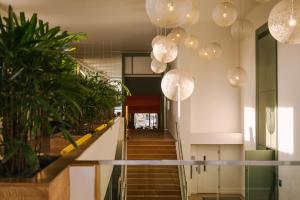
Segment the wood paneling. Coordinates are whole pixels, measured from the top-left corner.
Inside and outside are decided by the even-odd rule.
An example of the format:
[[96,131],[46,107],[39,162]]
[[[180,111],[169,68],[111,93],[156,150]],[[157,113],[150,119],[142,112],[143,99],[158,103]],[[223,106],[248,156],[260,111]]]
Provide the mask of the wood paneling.
[[42,183],[38,184],[34,183],[0,183],[0,199],[7,200],[63,200],[69,200],[70,193],[69,186],[69,168],[67,168],[64,170],[48,184]]

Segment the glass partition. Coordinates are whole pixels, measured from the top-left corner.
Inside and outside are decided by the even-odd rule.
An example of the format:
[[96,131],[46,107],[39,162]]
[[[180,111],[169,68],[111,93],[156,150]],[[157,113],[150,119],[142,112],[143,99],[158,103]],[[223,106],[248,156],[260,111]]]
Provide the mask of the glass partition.
[[[100,169],[99,177],[95,177],[95,179],[100,179],[99,183],[95,190],[107,191],[101,198],[101,195],[95,199],[160,199],[211,200],[273,200],[277,199],[284,200],[298,200],[300,197],[300,161],[256,161],[252,160],[242,161],[190,161],[168,160],[141,160],[137,161],[115,160],[113,161],[96,161]],[[118,172],[119,176],[118,182],[110,182],[105,185],[105,179],[116,175],[116,170],[113,170],[111,175],[101,173],[102,168],[112,167],[126,171],[122,177],[123,172]],[[186,173],[186,188],[187,192],[184,196],[184,184],[180,181],[181,177],[179,166],[184,166]],[[71,193],[75,191],[72,187],[72,176],[71,179]],[[113,190],[110,188],[118,188],[118,190]],[[114,195],[108,193],[114,192]],[[74,197],[77,195],[70,195]]]

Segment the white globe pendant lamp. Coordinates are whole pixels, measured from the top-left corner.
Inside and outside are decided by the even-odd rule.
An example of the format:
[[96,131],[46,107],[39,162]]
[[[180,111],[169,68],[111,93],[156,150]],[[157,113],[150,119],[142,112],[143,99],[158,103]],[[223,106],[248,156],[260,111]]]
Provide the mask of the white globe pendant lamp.
[[269,2],[273,0],[256,0],[256,2],[263,3]]
[[173,29],[172,30],[167,36],[167,38],[171,40],[177,44],[178,44],[185,40],[186,36],[186,32],[185,29],[181,28],[182,27],[178,27]]
[[150,56],[152,60],[155,59],[153,52],[154,51],[151,51]]
[[247,81],[247,74],[245,70],[243,68],[239,67],[234,67],[236,68],[229,69],[227,73],[227,78],[231,86],[236,87],[240,87],[244,85]]
[[199,9],[195,4],[192,9],[189,13],[186,14],[186,19],[185,24],[190,26],[196,24],[199,20],[200,12],[199,14]]
[[160,74],[164,72],[167,68],[167,64],[165,63],[161,63],[159,62],[155,59],[153,59],[151,63],[151,70],[155,73]]
[[192,0],[146,0],[146,10],[147,14],[151,21],[151,22],[157,26],[165,28],[173,28],[177,27],[181,25],[185,22],[186,18],[185,18],[187,13],[189,13],[192,9]]
[[237,18],[238,14],[238,12],[236,8],[233,3],[232,4],[230,0],[224,0],[217,4],[217,5],[214,9],[212,15],[213,21],[218,25],[222,27],[227,27],[233,24]]
[[205,45],[201,48],[200,48],[199,52],[199,56],[204,59],[209,60],[210,60],[221,57],[222,53],[223,53],[222,48],[220,44],[216,42],[211,42],[213,43],[210,43],[206,45]]
[[193,35],[188,35],[190,36],[187,36],[184,43],[187,48],[196,49],[198,48],[199,42],[198,38],[197,37]]
[[191,76],[187,73],[181,70],[177,69],[173,69],[166,73],[163,78],[161,84],[161,88],[164,95],[169,99],[175,101],[182,101],[190,97],[192,94],[194,90],[194,80],[192,76]]
[[153,38],[151,44],[153,49],[154,44],[159,40],[163,38],[165,36],[159,35],[158,35]]
[[153,54],[156,60],[162,63],[168,63],[173,61],[176,59],[178,52],[178,48],[175,42],[174,42],[166,37],[164,37],[154,43],[153,48]]
[[298,0],[282,0],[274,6],[270,13],[268,21],[268,25],[271,35],[278,41],[282,43],[291,44],[300,44],[300,1]]
[[194,90],[194,78],[185,72],[182,71],[178,69],[173,69],[166,73],[163,78],[161,84],[161,88],[163,92],[164,95],[169,99],[173,101],[177,101],[177,117],[179,121],[181,114],[181,101],[185,100],[191,96]]
[[238,39],[244,39],[250,36],[253,31],[254,31],[254,28],[253,23],[246,19],[239,19],[234,22],[234,23],[231,27],[231,34],[233,38]]

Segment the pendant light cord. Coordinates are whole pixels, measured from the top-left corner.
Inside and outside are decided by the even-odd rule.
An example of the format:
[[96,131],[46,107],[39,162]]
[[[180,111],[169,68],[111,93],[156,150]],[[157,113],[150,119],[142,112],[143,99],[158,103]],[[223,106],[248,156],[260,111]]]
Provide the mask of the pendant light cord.
[[294,17],[294,0],[291,0],[291,16]]

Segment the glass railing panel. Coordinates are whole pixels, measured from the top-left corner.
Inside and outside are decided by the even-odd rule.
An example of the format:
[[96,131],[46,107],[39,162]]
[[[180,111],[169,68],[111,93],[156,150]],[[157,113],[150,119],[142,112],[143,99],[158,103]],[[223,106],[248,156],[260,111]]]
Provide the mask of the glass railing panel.
[[[112,180],[115,174],[119,174],[116,169],[126,168],[126,179],[123,185],[118,182],[110,181],[105,187],[106,194],[104,198],[101,194],[97,200],[102,199],[108,200],[115,199],[157,199],[164,200],[162,199],[215,200],[300,200],[300,162],[257,161],[158,161],[151,160],[145,161],[132,161],[116,160],[114,161],[96,161],[100,169],[98,173],[91,173],[99,176],[98,188],[101,188],[101,180],[106,179],[107,175],[103,169],[113,166],[114,169],[110,178]],[[183,197],[180,183],[179,170],[183,164],[186,170],[187,191],[188,197]],[[84,187],[92,184],[86,184],[80,189],[84,191]],[[93,176],[89,181],[94,181]],[[90,167],[91,171],[96,168]],[[77,174],[71,173],[72,177]],[[72,178],[70,180],[81,180]],[[76,168],[78,174],[78,169],[81,165]],[[92,192],[94,190],[85,190]],[[87,170],[86,166],[83,170]],[[89,197],[94,195],[88,195]]]

